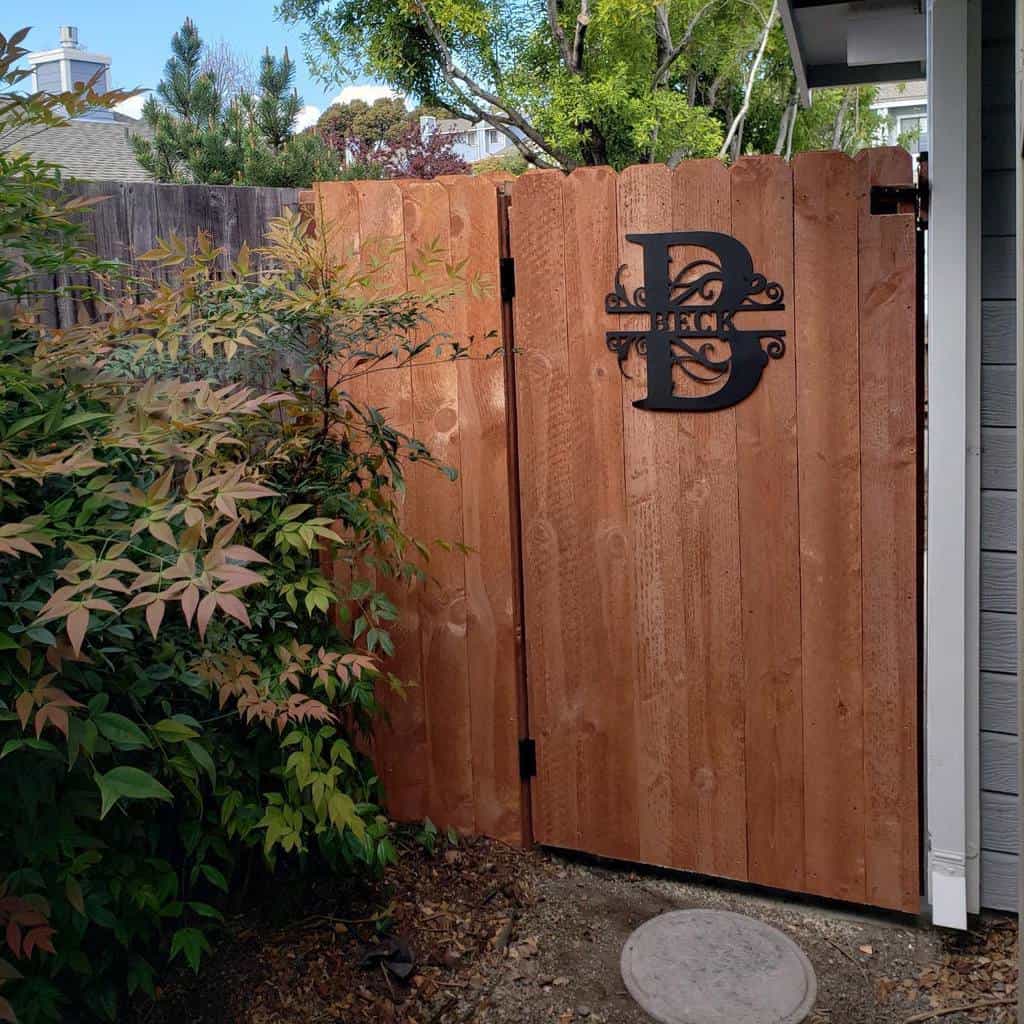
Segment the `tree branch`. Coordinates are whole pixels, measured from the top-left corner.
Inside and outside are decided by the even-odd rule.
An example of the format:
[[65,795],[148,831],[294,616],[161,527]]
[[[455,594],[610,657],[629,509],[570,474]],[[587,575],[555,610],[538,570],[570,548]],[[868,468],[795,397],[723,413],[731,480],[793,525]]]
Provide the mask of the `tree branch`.
[[775,155],[782,155],[789,132],[790,119],[795,115],[797,100],[797,94],[795,82],[790,90],[789,97],[780,119],[775,146],[773,151]]
[[837,112],[833,128],[832,149],[838,151],[841,147],[843,130],[848,112],[855,92],[854,88],[847,88],[844,93],[840,106]]
[[731,124],[727,135],[718,154],[720,159],[725,157],[733,140],[746,117],[750,104],[751,95],[758,70],[764,55],[771,29],[778,14],[778,0],[773,0],[772,7],[762,33],[758,49],[750,70],[745,89],[744,98],[740,109]]
[[574,70],[573,59],[564,30],[559,19],[561,8],[560,0],[547,0],[547,14],[549,25],[557,43],[563,62],[570,71]]
[[[443,35],[422,0],[412,0],[440,51],[443,61],[443,75],[449,86],[459,94],[462,102],[479,118],[503,133],[529,162],[537,166],[543,166],[537,156],[521,138],[508,129],[515,127],[562,168],[570,171],[575,164],[552,148],[549,144],[520,113],[478,83],[466,72],[455,64],[449,47]],[[466,95],[467,90],[476,100],[500,110],[506,117],[498,119],[488,110]]]
[[[653,79],[652,88],[656,90],[666,82],[669,70],[691,41],[699,21],[720,0],[710,0],[701,6],[690,21],[679,43],[673,47],[668,20],[667,8],[661,3],[655,9],[658,44],[659,65]],[[662,56],[662,48],[667,42],[667,49]]]
[[581,0],[581,9],[577,19],[572,52],[572,70],[577,74],[581,74],[583,70],[584,42],[586,33],[590,20],[589,0]]

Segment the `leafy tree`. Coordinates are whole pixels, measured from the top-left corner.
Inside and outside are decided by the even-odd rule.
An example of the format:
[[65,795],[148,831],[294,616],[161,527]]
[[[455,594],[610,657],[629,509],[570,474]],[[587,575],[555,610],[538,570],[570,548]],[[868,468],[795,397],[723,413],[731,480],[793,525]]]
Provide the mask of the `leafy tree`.
[[441,175],[470,173],[470,166],[455,151],[453,138],[449,135],[423,132],[418,121],[407,117],[402,123],[402,132],[378,139],[352,138],[338,140],[338,135],[326,135],[332,145],[342,147],[341,152],[346,162],[341,177],[347,180],[395,178],[412,178],[431,179]]
[[[493,0],[413,0],[402,6],[387,0],[282,0],[279,9],[285,20],[306,24],[310,63],[324,80],[339,81],[367,73],[400,91],[502,131],[528,163],[564,167],[608,163],[620,167],[630,163],[773,150],[784,114],[788,138],[792,72],[774,0],[663,0],[646,5],[630,0],[557,0],[511,5]],[[819,123],[818,113],[796,111],[793,148],[819,141],[822,131],[799,129]]]
[[399,98],[382,97],[369,104],[359,98],[344,104],[332,104],[319,118],[318,127],[324,138],[339,152],[351,147],[359,147],[365,150],[370,150],[403,135],[409,125],[419,121],[419,112],[408,112],[403,100]]
[[[389,256],[369,238],[360,257],[337,258],[328,232],[312,238],[295,213],[274,222],[257,265],[246,249],[225,272],[223,254],[202,236],[194,245],[170,238],[144,257],[154,276],[130,281],[86,252],[80,222],[87,204],[62,199],[59,168],[15,152],[0,152],[0,943],[0,1021],[124,1020],[131,995],[152,994],[154,973],[170,959],[198,969],[230,896],[243,897],[250,879],[264,884],[314,863],[346,872],[381,870],[395,855],[365,737],[377,712],[377,688],[404,686],[386,668],[396,610],[381,587],[423,576],[422,547],[402,530],[398,501],[407,458],[444,471],[418,441],[395,430],[382,413],[355,400],[351,381],[434,351],[438,358],[465,358],[465,348],[440,335],[421,341],[461,278],[433,247],[421,259],[447,284],[428,294],[379,296],[374,280]],[[22,32],[0,42],[0,130],[62,125],[75,113],[128,98],[121,92],[97,96],[86,87],[58,96],[19,94]],[[104,319],[51,331],[36,317],[41,271],[106,275]],[[340,566],[341,588],[324,574],[325,559]]]

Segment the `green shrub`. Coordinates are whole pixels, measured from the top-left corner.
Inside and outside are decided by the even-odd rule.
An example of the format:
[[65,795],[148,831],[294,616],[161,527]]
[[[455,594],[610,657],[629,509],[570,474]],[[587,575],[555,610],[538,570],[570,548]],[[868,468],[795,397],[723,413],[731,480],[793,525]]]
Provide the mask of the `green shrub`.
[[[351,395],[352,379],[401,364],[431,347],[443,359],[466,357],[466,349],[439,337],[424,341],[429,315],[461,281],[439,251],[422,253],[419,265],[444,285],[430,294],[374,297],[373,276],[385,259],[336,260],[330,237],[311,237],[297,214],[274,221],[257,270],[248,250],[224,273],[223,254],[202,237],[194,247],[170,238],[149,255],[154,281],[122,289],[111,280],[107,294],[143,291],[141,300],[110,300],[102,321],[49,331],[33,315],[39,270],[110,271],[81,248],[78,206],[63,203],[58,169],[13,153],[0,153],[0,690],[0,923],[7,945],[0,960],[0,1020],[121,1019],[128,996],[151,991],[155,972],[170,959],[198,968],[229,897],[238,905],[256,874],[299,869],[313,860],[344,870],[377,870],[395,856],[374,770],[361,741],[378,712],[376,688],[404,685],[385,670],[395,609],[385,594],[386,581],[418,578],[427,548],[406,535],[398,518],[404,460],[435,463],[425,448]],[[0,41],[0,137],[12,122],[39,123],[105,100],[90,94],[52,98],[17,94],[20,35]]]

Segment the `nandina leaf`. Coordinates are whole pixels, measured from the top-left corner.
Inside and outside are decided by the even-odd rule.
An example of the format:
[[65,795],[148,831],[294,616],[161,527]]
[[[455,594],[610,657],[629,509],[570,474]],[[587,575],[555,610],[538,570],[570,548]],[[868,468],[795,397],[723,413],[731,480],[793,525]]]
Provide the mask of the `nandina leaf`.
[[242,601],[232,594],[217,592],[216,596],[218,606],[228,615],[248,626],[251,624],[246,608]]
[[210,947],[206,938],[200,930],[195,928],[183,928],[176,931],[172,939],[170,957],[173,961],[179,952],[183,952],[187,961],[194,972],[198,972],[200,962],[202,954],[210,952]]
[[200,591],[193,583],[186,588],[181,597],[181,607],[187,623],[190,626],[198,604]]
[[66,625],[67,634],[73,650],[76,655],[80,653],[83,641],[89,625],[90,619],[89,610],[83,607],[78,607],[67,616]]
[[165,603],[161,600],[157,600],[148,605],[145,614],[147,623],[154,638],[158,635],[159,628],[163,619],[166,607]]
[[48,721],[67,738],[68,732],[68,717],[66,711],[54,703],[49,703],[38,711],[35,718],[35,728],[37,739]]
[[25,936],[23,942],[23,950],[26,957],[30,956],[34,949],[38,948],[51,954],[56,953],[50,939],[56,930],[52,927],[43,925],[31,929]]
[[207,626],[216,607],[217,601],[217,594],[209,593],[199,603],[196,618],[197,625],[201,638],[204,638]]
[[70,905],[79,913],[85,915],[84,899],[80,884],[75,877],[70,876],[66,879],[65,888],[66,895]]
[[169,803],[173,801],[172,794],[158,781],[140,769],[128,766],[119,766],[104,774],[95,774],[95,780],[101,793],[101,820],[120,798],[131,799],[158,799]]
[[152,747],[151,742],[139,726],[129,719],[122,715],[114,712],[101,712],[92,716],[93,721],[101,734],[118,749],[125,750],[133,750]]
[[15,703],[15,707],[22,729],[26,728],[33,709],[35,705],[35,699],[31,692],[27,691],[20,694]]

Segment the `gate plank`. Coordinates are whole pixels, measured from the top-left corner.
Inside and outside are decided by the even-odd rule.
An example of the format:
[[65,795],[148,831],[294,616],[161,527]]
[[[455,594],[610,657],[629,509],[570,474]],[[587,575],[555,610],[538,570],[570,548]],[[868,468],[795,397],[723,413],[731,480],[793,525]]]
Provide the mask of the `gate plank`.
[[[671,599],[674,612],[667,619],[668,646],[679,653],[680,692],[669,704],[670,732],[678,746],[671,758],[673,857],[702,873],[741,879],[747,878],[746,791],[744,756],[744,695],[735,408],[707,414],[654,416],[672,438],[666,457],[679,464],[679,490],[663,513],[675,516],[675,545],[682,562]],[[729,170],[718,160],[682,161],[673,173],[672,229],[731,232],[731,186]]]
[[537,842],[573,848],[580,847],[576,742],[579,724],[577,660],[584,646],[583,617],[580,601],[578,542],[575,517],[579,507],[573,491],[572,452],[575,427],[570,414],[565,278],[565,230],[561,171],[528,172],[515,182],[510,215],[513,247],[518,255],[515,312],[520,487],[523,529],[525,630],[530,687],[530,715],[537,746],[538,777],[533,788],[533,825]]
[[803,748],[797,440],[796,429],[796,353],[793,343],[793,289],[792,174],[789,166],[778,157],[743,157],[731,170],[733,234],[750,249],[755,269],[784,286],[787,308],[784,312],[757,314],[759,325],[787,330],[786,356],[769,364],[755,392],[736,407],[746,694],[747,829],[749,880],[794,891],[805,889],[804,846]]
[[[681,612],[674,599],[683,566],[681,525],[678,509],[681,480],[671,418],[637,409],[631,403],[646,394],[644,360],[633,357],[629,361],[630,378],[624,389],[624,447],[628,523],[633,549],[633,625],[636,632],[634,663],[637,799],[642,810],[638,827],[639,854],[644,861],[666,865],[675,863],[673,818],[685,809],[674,807],[670,766],[676,753],[676,738],[670,732],[670,704],[686,696],[681,692],[682,652],[669,643],[667,623]],[[641,246],[625,241],[627,233],[663,230],[672,220],[672,175],[663,164],[628,167],[619,174],[617,199],[621,262],[627,269],[622,280],[629,291],[644,281]],[[617,317],[620,328],[648,329],[649,317]]]
[[853,161],[843,153],[807,153],[794,160],[796,283],[797,418],[800,443],[800,534],[804,693],[804,792],[808,891],[859,902],[864,899],[864,810],[863,675],[861,663],[860,448],[860,397],[858,356],[857,229],[857,173]]
[[861,903],[865,896],[863,693],[861,638],[861,529],[858,322],[857,174],[854,162],[842,152],[801,153],[794,161],[795,302],[797,309],[793,350],[797,355],[797,412],[799,447],[800,548],[802,626],[806,883],[808,891]]
[[604,296],[610,291],[619,262],[615,172],[606,167],[575,170],[562,184],[566,239],[565,264],[567,317],[573,326],[568,335],[569,395],[572,422],[571,465],[577,502],[574,510],[579,549],[578,586],[586,638],[576,653],[580,723],[577,743],[580,828],[588,849],[603,855],[625,859],[637,859],[638,808],[634,752],[636,748],[633,715],[633,630],[625,625],[630,622],[633,543],[629,535],[626,511],[622,425],[623,380],[607,348],[605,334],[616,318],[604,313]]
[[[468,831],[474,829],[472,754],[465,589],[465,557],[459,550],[445,551],[433,543],[437,538],[453,544],[462,543],[462,477],[452,482],[430,465],[418,462],[408,465],[407,526],[412,536],[430,545],[430,558],[422,565],[429,578],[414,588],[419,614],[420,677],[426,736],[427,772],[427,814],[431,819]],[[403,207],[405,271],[409,291],[420,294],[446,289],[450,239],[448,192],[439,182],[405,181],[400,183]],[[461,474],[461,440],[457,366],[434,351],[437,344],[451,344],[446,336],[418,356],[409,372],[413,414],[412,433],[438,459]],[[430,342],[438,332],[451,330],[451,302],[445,302],[444,309],[431,312],[431,323],[418,326],[411,334],[416,343]]]
[[468,279],[478,275],[481,288],[467,288],[455,300],[451,328],[462,341],[472,337],[474,358],[457,363],[462,481],[462,519],[465,542],[473,551],[464,561],[467,613],[467,635],[474,799],[476,830],[511,843],[522,843],[521,783],[518,768],[518,681],[516,673],[515,592],[512,558],[511,515],[504,361],[483,356],[508,340],[490,333],[502,329],[501,297],[497,286],[499,246],[496,187],[476,177],[454,176],[439,179],[448,190],[451,219],[450,231],[451,259],[457,263],[464,260]]
[[870,903],[915,912],[919,910],[919,837],[917,803],[917,466],[914,221],[911,215],[870,215],[869,185],[909,183],[912,179],[911,158],[904,150],[894,148],[862,152],[857,159],[860,182],[859,246],[861,363],[860,368],[861,412],[864,662],[867,899]]

